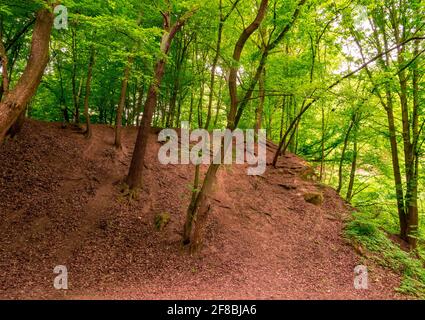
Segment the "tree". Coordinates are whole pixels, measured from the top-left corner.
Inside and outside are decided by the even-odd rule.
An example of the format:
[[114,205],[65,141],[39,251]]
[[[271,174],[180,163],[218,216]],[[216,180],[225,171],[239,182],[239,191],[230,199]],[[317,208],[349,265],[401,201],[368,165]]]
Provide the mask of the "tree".
[[163,24],[164,34],[161,41],[160,51],[162,55],[157,62],[155,67],[153,80],[149,88],[147,98],[144,106],[144,110],[140,129],[139,129],[131,163],[128,175],[127,174],[126,182],[131,190],[136,190],[140,188],[142,184],[143,171],[147,144],[151,128],[152,118],[157,102],[158,91],[165,71],[166,57],[168,54],[173,40],[175,36],[180,30],[191,16],[195,13],[196,9],[193,9],[182,16],[172,26],[171,21],[171,11],[162,12],[163,18]]
[[93,68],[95,61],[95,50],[93,46],[90,50],[90,56],[89,60],[87,76],[86,81],[85,95],[84,104],[84,115],[86,119],[86,129],[84,134],[87,139],[91,139],[92,134],[90,119],[89,106],[89,102],[91,90],[91,84],[92,80]]
[[[220,166],[219,164],[211,164],[208,169],[201,188],[197,195],[195,200],[188,210],[186,222],[184,227],[183,240],[184,244],[191,244],[192,250],[196,250],[201,246],[206,219],[211,208],[208,199],[215,181],[217,172]],[[258,29],[266,14],[268,4],[268,0],[262,0],[254,20],[248,27],[243,30],[234,48],[233,57],[234,63],[230,69],[228,84],[231,102],[228,118],[227,128],[231,130],[235,130],[235,118],[238,105],[237,94],[237,81],[236,83],[238,68],[237,63],[240,61],[241,55],[246,43],[252,34]],[[196,227],[192,234],[192,224],[196,218]],[[224,151],[220,153],[224,156]],[[223,149],[223,140],[222,147]]]
[[116,148],[121,149],[122,145],[121,140],[122,118],[122,114],[123,112],[126,99],[127,90],[129,77],[130,73],[130,69],[133,62],[134,58],[130,56],[124,69],[124,73],[122,81],[121,89],[120,98],[117,110],[116,120],[115,133],[115,140],[114,144]]
[[[392,159],[395,188],[400,226],[400,237],[408,242],[413,249],[417,244],[418,216],[417,189],[418,171],[418,153],[417,146],[420,132],[418,118],[419,111],[418,96],[418,72],[416,60],[419,56],[419,39],[414,40],[414,46],[409,48],[406,42],[415,36],[409,30],[418,30],[419,21],[413,20],[409,23],[403,12],[410,6],[418,6],[415,2],[410,5],[403,3],[404,9],[400,11],[393,1],[388,0],[385,7],[371,9],[369,21],[372,29],[372,37],[377,51],[380,55],[378,65],[382,72],[391,73],[395,65],[397,83],[392,75],[389,81],[377,80],[368,66],[365,70],[368,77],[374,87],[374,92],[387,114],[388,128]],[[396,102],[393,93],[393,88],[396,84],[398,87],[400,112],[402,121],[401,130],[403,138],[403,159],[405,167],[405,189],[404,191],[399,150],[399,143],[397,139],[397,123],[395,115]],[[362,38],[352,24],[349,27],[362,56],[362,60],[366,62],[365,49],[361,42]],[[411,70],[412,76],[412,84],[411,88],[413,97],[409,103],[407,68]],[[395,43],[395,60],[390,54],[390,35]],[[409,53],[414,57],[411,63],[407,64],[405,59],[409,49],[414,50]],[[387,18],[391,22],[389,27],[386,23]],[[400,25],[403,31],[400,32]]]
[[3,140],[7,132],[22,112],[34,94],[40,82],[47,64],[49,55],[49,44],[51,31],[53,23],[53,14],[51,9],[43,8],[37,12],[32,39],[31,52],[25,69],[17,84],[13,89],[6,93],[3,100],[0,104],[0,141]]

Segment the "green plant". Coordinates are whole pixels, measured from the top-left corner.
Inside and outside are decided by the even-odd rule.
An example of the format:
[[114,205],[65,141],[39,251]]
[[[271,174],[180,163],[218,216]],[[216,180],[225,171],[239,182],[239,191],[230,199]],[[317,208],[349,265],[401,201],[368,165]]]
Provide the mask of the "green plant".
[[360,213],[355,213],[352,220],[345,226],[345,235],[352,244],[359,244],[365,247],[368,252],[367,257],[373,260],[382,266],[387,267],[401,274],[402,276],[402,281],[397,291],[402,293],[416,296],[420,298],[425,298],[425,270],[422,259],[415,256],[413,252],[407,252],[402,249],[388,237],[388,235],[379,225],[379,220],[374,220],[370,214]]
[[154,219],[154,225],[156,230],[158,231],[162,231],[169,222],[170,220],[170,214],[166,212],[158,214],[157,214]]

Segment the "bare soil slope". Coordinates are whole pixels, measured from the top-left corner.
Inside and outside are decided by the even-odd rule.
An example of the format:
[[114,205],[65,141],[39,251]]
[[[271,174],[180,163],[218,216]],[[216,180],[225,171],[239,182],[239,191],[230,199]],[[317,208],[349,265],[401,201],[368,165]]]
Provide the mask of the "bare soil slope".
[[[388,270],[369,264],[369,290],[355,290],[353,286],[354,266],[366,263],[343,238],[343,218],[351,211],[333,190],[301,177],[307,166],[301,159],[291,155],[281,158],[277,169],[269,167],[263,177],[247,176],[245,166],[224,167],[219,173],[213,211],[209,219],[205,244],[201,254],[192,257],[182,250],[180,241],[185,212],[189,201],[194,166],[163,166],[158,163],[157,152],[160,146],[154,133],[151,137],[143,191],[138,200],[130,201],[120,194],[119,186],[127,171],[137,129],[124,129],[123,150],[118,152],[113,149],[113,129],[105,126],[94,126],[93,138],[89,141],[73,129],[61,129],[59,124],[28,121],[19,137],[0,147],[0,298],[171,299],[381,299],[401,298],[393,291],[400,281],[399,277]],[[66,264],[69,272],[69,291],[60,291],[53,289],[53,267]],[[161,233],[154,228],[154,217],[161,213],[170,213],[170,222]],[[323,192],[324,202],[320,207],[306,202],[303,195],[308,192]],[[272,158],[274,147],[270,144],[267,157]]]

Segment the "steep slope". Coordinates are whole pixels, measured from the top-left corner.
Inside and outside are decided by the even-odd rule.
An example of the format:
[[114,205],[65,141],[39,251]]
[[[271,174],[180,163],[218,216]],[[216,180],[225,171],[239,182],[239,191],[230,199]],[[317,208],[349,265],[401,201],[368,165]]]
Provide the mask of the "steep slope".
[[[94,126],[92,141],[87,141],[77,132],[70,129],[61,129],[59,124],[28,121],[19,137],[0,148],[0,289],[0,298],[77,298],[100,299],[106,298],[145,299],[185,298],[210,299],[377,299],[400,298],[393,290],[399,283],[398,276],[359,257],[342,236],[343,218],[349,216],[350,210],[333,190],[303,178],[308,165],[292,154],[282,158],[276,169],[269,167],[263,177],[248,177],[244,166],[224,167],[219,173],[213,212],[209,218],[204,248],[198,255],[190,256],[182,250],[180,242],[185,211],[189,201],[193,167],[181,165],[163,166],[158,163],[157,155],[160,145],[151,134],[144,188],[139,199],[131,201],[121,195],[119,187],[128,167],[137,130],[133,128],[123,130],[123,151],[116,152],[113,147],[113,129],[106,126]],[[69,291],[58,291],[53,288],[53,267],[66,264],[69,272]],[[355,290],[353,286],[354,266],[367,263],[369,268],[369,290]],[[154,229],[154,216],[162,213],[170,214],[170,223],[160,232]],[[306,202],[304,195],[311,192],[324,194],[323,205],[314,205]],[[267,157],[271,159],[274,147],[270,144]]]

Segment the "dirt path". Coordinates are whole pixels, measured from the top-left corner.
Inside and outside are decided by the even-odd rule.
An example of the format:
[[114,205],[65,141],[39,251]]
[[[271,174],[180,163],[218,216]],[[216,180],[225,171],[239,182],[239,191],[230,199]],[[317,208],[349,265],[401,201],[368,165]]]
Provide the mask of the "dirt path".
[[[281,159],[277,169],[269,167],[264,177],[248,177],[244,166],[223,167],[219,174],[213,210],[208,222],[205,246],[200,254],[192,257],[182,251],[180,242],[185,210],[189,201],[193,168],[189,166],[161,166],[157,160],[158,145],[155,134],[151,136],[143,193],[137,201],[130,201],[119,194],[119,186],[127,171],[136,134],[135,128],[123,130],[123,150],[118,152],[112,147],[113,129],[95,125],[91,142],[69,129],[63,130],[57,124],[27,122],[21,137],[0,149],[0,202],[0,298],[168,299],[382,299],[401,298],[393,290],[399,284],[399,277],[389,271],[364,261],[342,237],[343,224],[340,218],[349,214],[349,209],[333,190],[301,177],[306,164],[292,154]],[[63,293],[53,289],[53,267],[62,264],[67,265],[69,272],[69,290]],[[368,263],[370,290],[360,291],[353,288],[354,266]],[[153,223],[155,214],[170,213],[171,221],[162,232],[155,231]],[[324,204],[318,206],[305,202],[303,195],[307,192],[320,192],[324,194]],[[269,149],[269,159],[273,150]]]

